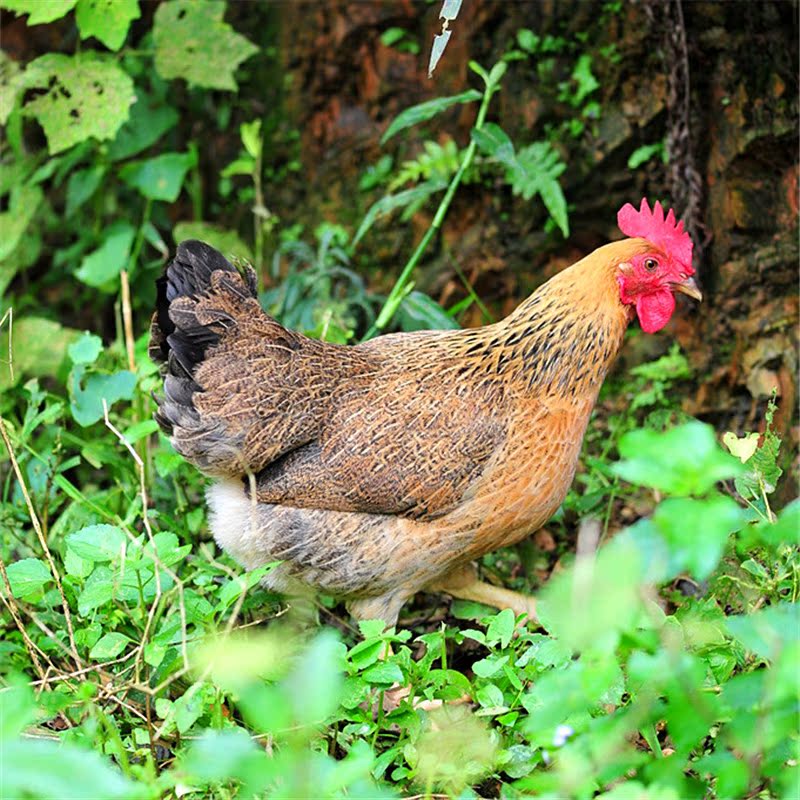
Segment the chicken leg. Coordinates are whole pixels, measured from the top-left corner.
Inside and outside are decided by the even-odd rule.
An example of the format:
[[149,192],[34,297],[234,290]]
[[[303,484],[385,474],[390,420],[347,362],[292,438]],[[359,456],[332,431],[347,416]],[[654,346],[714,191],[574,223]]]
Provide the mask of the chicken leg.
[[510,608],[517,616],[525,615],[530,622],[537,623],[536,604],[535,598],[522,593],[495,586],[482,581],[478,577],[476,567],[472,564],[467,564],[456,569],[426,588],[434,591],[447,593],[456,598],[478,602],[500,609]]

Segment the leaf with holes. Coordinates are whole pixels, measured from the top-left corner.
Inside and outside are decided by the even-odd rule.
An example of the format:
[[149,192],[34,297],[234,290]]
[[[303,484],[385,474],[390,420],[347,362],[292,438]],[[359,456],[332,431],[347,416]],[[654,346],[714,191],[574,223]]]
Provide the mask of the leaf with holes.
[[113,60],[105,59],[89,53],[70,56],[50,52],[30,63],[24,74],[24,87],[47,90],[24,104],[23,111],[35,117],[44,130],[50,154],[61,152],[91,137],[101,140],[112,139],[128,117],[130,107],[135,99],[133,80]]
[[78,0],[0,0],[0,7],[11,11],[18,15],[29,14],[27,23],[29,26],[52,22],[65,16],[76,4]]
[[233,74],[241,62],[252,56],[259,48],[236,32],[223,20],[226,4],[220,0],[173,0],[160,4],[156,10],[153,31],[156,70],[164,78],[184,78],[190,85],[234,91],[238,88]]
[[141,16],[138,0],[79,0],[76,9],[76,19],[82,40],[93,36],[110,49],[115,51],[119,49],[125,41],[131,22]]

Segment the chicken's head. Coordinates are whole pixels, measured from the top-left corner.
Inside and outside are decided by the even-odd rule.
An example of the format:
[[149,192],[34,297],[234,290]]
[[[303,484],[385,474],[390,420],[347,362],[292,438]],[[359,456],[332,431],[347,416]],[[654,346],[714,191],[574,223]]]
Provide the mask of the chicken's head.
[[629,203],[618,211],[618,226],[626,236],[644,239],[652,246],[652,250],[634,255],[619,266],[617,274],[621,301],[627,305],[634,305],[642,328],[645,332],[652,333],[658,331],[667,324],[675,308],[674,292],[682,292],[700,301],[703,297],[693,277],[692,256],[693,243],[683,227],[683,222],[676,223],[672,209],[665,217],[662,206],[657,201],[652,211],[644,198],[638,211]]

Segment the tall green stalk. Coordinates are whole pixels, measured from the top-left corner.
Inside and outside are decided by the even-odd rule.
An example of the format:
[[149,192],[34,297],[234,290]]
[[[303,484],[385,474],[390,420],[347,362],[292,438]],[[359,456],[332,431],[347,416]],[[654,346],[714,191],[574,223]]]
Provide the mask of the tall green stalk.
[[[389,324],[404,298],[410,290],[410,279],[414,271],[432,238],[440,229],[456,191],[462,180],[465,173],[472,163],[477,149],[475,140],[471,139],[457,171],[451,180],[435,214],[433,221],[399,275],[376,320],[364,336],[364,340],[371,339]],[[506,63],[500,62],[488,74],[476,65],[471,65],[483,78],[486,86],[478,112],[474,129],[480,130],[485,120],[490,102],[506,69]]]

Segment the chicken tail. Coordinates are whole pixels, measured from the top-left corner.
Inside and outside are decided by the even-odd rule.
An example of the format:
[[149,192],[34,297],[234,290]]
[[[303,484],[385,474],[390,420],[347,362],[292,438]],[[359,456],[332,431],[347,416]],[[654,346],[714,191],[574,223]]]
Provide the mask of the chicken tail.
[[225,476],[242,475],[254,466],[247,463],[243,420],[238,424],[218,406],[212,414],[205,410],[199,400],[204,388],[198,380],[198,372],[215,347],[250,317],[263,314],[258,303],[255,272],[249,266],[241,273],[217,251],[202,242],[189,240],[181,243],[162,277],[157,280],[157,302],[151,325],[149,352],[154,361],[164,365],[164,395],[156,398],[159,407],[154,417],[163,430],[170,435],[177,450],[200,469],[212,475]]

